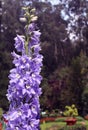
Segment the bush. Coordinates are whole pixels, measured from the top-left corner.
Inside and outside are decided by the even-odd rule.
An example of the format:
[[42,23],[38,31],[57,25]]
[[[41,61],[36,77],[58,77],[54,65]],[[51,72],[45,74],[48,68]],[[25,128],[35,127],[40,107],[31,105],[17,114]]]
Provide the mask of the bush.
[[53,113],[49,114],[49,117],[57,117],[57,114],[56,113]]
[[61,113],[62,112],[58,109],[53,109],[55,110],[51,110],[53,111],[49,113],[49,117],[58,117],[62,116]]
[[73,117],[78,116],[78,111],[75,105],[73,104],[70,106],[65,106],[65,111],[63,113],[64,116],[69,116]]

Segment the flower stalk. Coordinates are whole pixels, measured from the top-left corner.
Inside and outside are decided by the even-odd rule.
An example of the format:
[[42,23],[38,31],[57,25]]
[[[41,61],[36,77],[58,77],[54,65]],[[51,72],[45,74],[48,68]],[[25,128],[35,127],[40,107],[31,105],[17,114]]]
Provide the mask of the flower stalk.
[[26,34],[24,37],[19,35],[15,38],[15,47],[18,53],[19,52],[21,53],[19,54],[13,52],[12,55],[14,58],[13,63],[15,66],[14,68],[10,70],[9,79],[10,79],[8,88],[7,93],[7,97],[10,103],[9,110],[6,115],[3,116],[8,120],[8,124],[7,125],[6,130],[38,130],[39,128],[39,114],[40,110],[39,97],[41,94],[41,88],[39,87],[42,79],[42,77],[40,74],[42,65],[42,61],[43,57],[39,52],[41,50],[40,43],[40,34],[39,30],[36,30],[36,26],[35,22],[37,19],[37,17],[33,14],[35,13],[35,9],[31,9],[28,7],[26,8],[22,8],[25,10],[25,14],[24,15],[26,19],[27,25],[25,26]]

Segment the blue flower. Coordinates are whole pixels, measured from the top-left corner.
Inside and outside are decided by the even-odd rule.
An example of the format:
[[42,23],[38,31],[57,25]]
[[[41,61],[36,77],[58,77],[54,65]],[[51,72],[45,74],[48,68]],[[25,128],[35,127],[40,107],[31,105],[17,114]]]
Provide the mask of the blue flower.
[[40,43],[40,39],[39,39],[41,34],[40,32],[36,30],[36,24],[31,22],[27,27],[28,27],[26,31],[27,31],[27,41],[19,35],[15,38],[15,47],[18,52],[20,52],[20,54],[13,52],[12,55],[14,59],[13,60],[14,68],[10,70],[9,79],[10,79],[7,92],[7,97],[10,103],[9,110],[6,115],[4,115],[8,122],[6,129],[7,130],[38,130],[39,124],[39,117],[38,115],[40,111],[39,96],[41,95],[42,91],[41,87],[40,89],[40,85],[42,78],[42,77],[40,74],[42,65],[43,56],[38,52],[41,50]]
[[25,43],[23,42],[25,42],[23,38],[19,35],[17,35],[17,37],[15,39],[15,48],[16,48],[18,52],[22,52],[24,50],[25,46],[24,47]]

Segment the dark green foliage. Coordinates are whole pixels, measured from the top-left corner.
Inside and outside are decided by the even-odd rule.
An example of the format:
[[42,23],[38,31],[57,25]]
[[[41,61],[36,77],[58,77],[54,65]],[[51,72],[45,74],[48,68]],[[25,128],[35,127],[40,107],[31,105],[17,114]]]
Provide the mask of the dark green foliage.
[[11,58],[11,54],[9,52],[5,51],[4,50],[4,54],[1,50],[0,53],[0,107],[4,107],[2,108],[7,109],[8,108],[8,104],[6,96],[8,84],[9,83],[8,74],[9,76],[9,71],[12,67]]
[[86,88],[83,93],[82,95],[83,107],[84,105],[83,110],[83,115],[86,116],[84,115],[88,114],[88,88]]
[[83,85],[82,80],[81,69],[80,60],[78,56],[76,59],[73,59],[72,64],[72,72],[71,77],[72,75],[71,80],[71,90],[74,94],[73,101],[74,99],[74,103],[78,105],[78,107],[79,109],[81,104],[82,106],[82,100],[81,102],[82,97],[81,97],[83,90]]

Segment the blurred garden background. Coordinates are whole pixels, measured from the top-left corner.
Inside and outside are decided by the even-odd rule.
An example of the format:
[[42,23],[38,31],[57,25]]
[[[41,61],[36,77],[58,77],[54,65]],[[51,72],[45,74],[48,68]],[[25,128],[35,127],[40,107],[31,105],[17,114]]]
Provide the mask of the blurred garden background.
[[8,81],[9,81],[8,77],[10,69],[13,67],[11,53],[14,49],[14,37],[18,34],[23,34],[25,30],[24,31],[25,22],[21,21],[24,13],[22,9],[23,6],[31,6],[32,8],[36,8],[36,13],[38,17],[37,24],[41,32],[41,48],[42,48],[41,52],[44,57],[43,62],[43,66],[41,74],[43,76],[43,80],[41,84],[42,90],[42,94],[40,98],[41,112],[45,112],[50,114],[54,111],[64,112],[65,106],[75,104],[79,115],[83,117],[88,114],[88,0],[58,0],[56,3],[55,0],[44,0],[46,1],[40,0],[0,0],[0,106],[3,110],[7,111],[9,106],[8,100],[7,100],[6,96],[8,85]]

